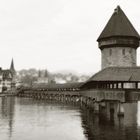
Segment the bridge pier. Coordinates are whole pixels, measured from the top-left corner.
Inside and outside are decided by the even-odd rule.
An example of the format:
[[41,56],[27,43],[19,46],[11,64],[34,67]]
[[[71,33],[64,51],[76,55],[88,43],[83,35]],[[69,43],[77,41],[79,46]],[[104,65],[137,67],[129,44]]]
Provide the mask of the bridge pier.
[[97,114],[99,113],[99,102],[95,102],[94,105],[94,113]]
[[[100,92],[101,93],[97,92],[96,94],[95,90],[93,93],[92,91],[88,93],[79,94],[79,92],[68,91],[52,91],[34,90],[25,90],[18,92],[18,96],[21,97],[33,98],[41,100],[42,99],[48,100],[52,100],[67,103],[78,104],[82,106],[84,105],[85,106],[88,108],[93,109],[95,114],[106,114],[109,118],[113,117],[115,108],[117,105],[115,104],[116,106],[114,106],[113,99],[117,100],[118,107],[117,111],[115,113],[117,112],[118,116],[123,116],[124,114],[123,104],[121,102],[125,101],[123,100],[125,99],[120,97],[124,97],[124,94],[123,94],[116,92],[115,96],[113,93],[114,92],[104,92],[106,93]],[[124,99],[120,101],[119,99]]]
[[118,104],[117,113],[118,116],[124,116],[124,108],[123,103],[119,102]]
[[104,114],[105,116],[107,108],[106,102],[100,102],[99,105],[99,112],[100,114]]

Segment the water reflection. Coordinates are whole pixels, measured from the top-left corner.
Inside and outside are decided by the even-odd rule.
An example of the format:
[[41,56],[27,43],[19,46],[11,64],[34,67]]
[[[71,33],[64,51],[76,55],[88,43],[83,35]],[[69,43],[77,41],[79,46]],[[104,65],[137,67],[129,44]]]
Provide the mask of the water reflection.
[[11,98],[2,97],[0,101],[0,136],[7,137],[11,138],[12,137],[13,125],[14,112],[16,111],[14,111],[15,103],[15,98],[11,97]]
[[53,140],[112,140],[140,140],[140,102],[136,103],[126,103],[122,104],[124,111],[124,115],[118,115],[118,110],[119,102],[106,102],[101,105],[99,114],[94,114],[93,111],[88,109],[84,107],[54,102],[48,102],[41,100],[36,100],[24,98],[19,98],[10,97],[6,98],[0,98],[0,140],[39,140],[37,139],[46,140],[46,139]]
[[139,140],[139,138],[140,132],[139,134],[140,129],[137,126],[137,119],[140,119],[140,116],[137,116],[137,111],[140,107],[140,104],[134,103],[125,103],[123,104],[124,110],[125,111],[124,116],[118,116],[117,113],[118,103],[113,103],[114,105],[114,110],[106,108],[105,107],[99,115],[93,113],[92,111],[84,109],[82,112],[82,119],[83,127],[86,131],[85,132],[88,139],[91,140],[93,139],[100,140]]
[[37,139],[46,140],[46,139],[53,140],[86,140],[86,137],[84,136],[83,129],[81,125],[80,109],[79,106],[75,106],[66,104],[62,104],[54,102],[47,102],[45,101],[22,98],[0,98],[0,104],[1,108],[0,113],[0,140],[39,140]]

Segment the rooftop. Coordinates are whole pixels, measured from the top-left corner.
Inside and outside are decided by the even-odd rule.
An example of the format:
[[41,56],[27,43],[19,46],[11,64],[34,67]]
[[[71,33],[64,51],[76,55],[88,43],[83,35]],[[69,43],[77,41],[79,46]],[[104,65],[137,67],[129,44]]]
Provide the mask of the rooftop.
[[2,76],[3,74],[3,79],[12,79],[12,72],[8,69],[4,70],[1,70]]
[[138,33],[133,26],[125,14],[120,7],[121,6],[117,6],[117,7],[114,11],[114,12],[108,22],[106,26],[105,27],[97,40],[97,41],[101,41],[99,40],[107,38],[112,37],[134,37],[138,39],[140,39],[140,37]]
[[57,84],[53,83],[55,84],[37,84],[33,86],[33,88],[37,88],[50,89],[67,89],[76,88],[80,88],[83,83],[81,82],[77,82],[75,83],[71,83]]
[[87,82],[98,81],[132,81],[130,82],[140,81],[140,67],[108,67],[98,72],[90,78]]

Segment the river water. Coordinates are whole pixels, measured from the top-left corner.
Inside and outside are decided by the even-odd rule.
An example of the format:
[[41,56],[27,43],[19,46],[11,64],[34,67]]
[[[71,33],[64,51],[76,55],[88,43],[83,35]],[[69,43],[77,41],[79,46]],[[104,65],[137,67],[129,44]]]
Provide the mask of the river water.
[[77,105],[62,103],[50,102],[43,100],[37,100],[25,98],[9,97],[6,98],[1,96],[0,101],[0,140],[140,140],[140,103],[127,103],[123,104],[125,113],[124,116],[116,116],[116,110],[113,111],[113,116],[112,114],[108,115],[103,114],[99,115],[95,114],[91,111],[83,107]]

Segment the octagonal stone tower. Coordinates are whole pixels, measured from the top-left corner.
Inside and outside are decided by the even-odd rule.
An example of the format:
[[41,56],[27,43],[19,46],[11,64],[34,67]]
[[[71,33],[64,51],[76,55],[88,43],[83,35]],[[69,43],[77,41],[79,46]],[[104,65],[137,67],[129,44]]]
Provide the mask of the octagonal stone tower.
[[105,27],[97,40],[101,51],[102,58],[102,69],[107,68],[105,67],[115,66],[119,67],[120,66],[136,66],[136,53],[138,46],[139,48],[139,43],[140,37],[136,30],[135,30],[133,26],[122,10],[118,5],[116,9],[115,9],[113,14]]

